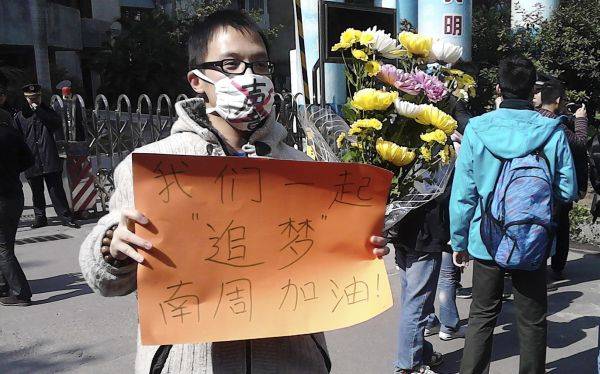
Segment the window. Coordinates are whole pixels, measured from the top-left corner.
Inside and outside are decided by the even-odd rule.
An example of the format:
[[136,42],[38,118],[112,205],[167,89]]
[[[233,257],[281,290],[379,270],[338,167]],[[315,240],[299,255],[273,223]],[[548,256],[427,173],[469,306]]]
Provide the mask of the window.
[[255,12],[257,11],[261,13],[262,17],[261,22],[258,24],[262,27],[265,28],[269,27],[269,17],[267,4],[267,0],[241,0],[239,4],[240,4],[240,9],[243,9],[249,12]]
[[263,0],[249,0],[247,1],[248,7],[247,5],[247,10],[263,10],[265,7],[265,1]]

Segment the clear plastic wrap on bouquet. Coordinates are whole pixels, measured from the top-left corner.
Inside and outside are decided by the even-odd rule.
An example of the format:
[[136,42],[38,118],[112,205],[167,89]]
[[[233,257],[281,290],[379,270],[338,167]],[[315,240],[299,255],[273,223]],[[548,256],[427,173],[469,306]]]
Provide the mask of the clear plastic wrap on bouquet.
[[[418,208],[442,194],[446,188],[454,167],[454,163],[444,164],[440,162],[425,166],[417,161],[405,176],[405,180],[412,182],[404,189],[405,193],[398,197],[392,198],[386,208],[384,231],[386,234],[411,211]],[[347,133],[349,129],[348,124],[330,108],[313,105],[298,108],[298,118],[299,124],[306,134],[307,147],[312,148],[316,161],[335,162],[340,162],[340,156],[337,144],[337,139],[341,133]]]
[[416,162],[407,174],[412,183],[407,190],[409,192],[400,197],[392,199],[387,205],[386,210],[384,228],[383,232],[388,232],[411,211],[420,207],[444,193],[454,169],[454,161],[447,164],[438,163],[432,167],[424,168]]
[[299,106],[297,114],[299,123],[306,135],[307,146],[314,152],[315,161],[336,162],[340,162],[339,150],[336,143],[340,134],[348,132],[349,128],[348,124],[329,107],[321,107],[317,105],[311,105],[307,106]]

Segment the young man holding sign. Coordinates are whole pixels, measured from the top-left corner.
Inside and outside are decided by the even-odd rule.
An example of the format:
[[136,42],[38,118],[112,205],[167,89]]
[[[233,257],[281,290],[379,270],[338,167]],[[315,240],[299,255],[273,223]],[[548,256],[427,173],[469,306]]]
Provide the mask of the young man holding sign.
[[[269,60],[266,42],[258,27],[247,16],[235,11],[220,11],[208,17],[192,31],[189,42],[190,70],[187,76],[190,85],[199,97],[176,103],[178,118],[167,138],[140,148],[135,152],[203,156],[257,156],[293,160],[309,160],[308,156],[284,144],[286,131],[275,119],[272,109],[274,91],[270,76],[273,72],[273,65]],[[315,334],[254,340],[162,346],[142,346],[138,337],[138,349],[135,373],[161,372],[196,373],[224,372],[234,374],[251,373],[326,373],[331,367],[323,334]],[[136,264],[144,262],[144,251],[152,252],[152,243],[131,232],[132,224],[149,225],[149,220],[134,208],[132,166],[132,159],[129,155],[115,171],[115,191],[110,201],[110,213],[101,219],[82,245],[80,253],[80,263],[83,275],[94,290],[104,296],[117,296],[126,295],[136,290]],[[385,240],[379,237],[371,237],[374,255],[380,257],[388,253]]]

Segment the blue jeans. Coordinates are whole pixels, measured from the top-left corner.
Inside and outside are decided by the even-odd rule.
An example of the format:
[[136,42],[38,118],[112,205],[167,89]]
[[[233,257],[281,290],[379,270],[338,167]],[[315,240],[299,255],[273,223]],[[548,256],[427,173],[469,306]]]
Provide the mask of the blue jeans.
[[460,320],[456,303],[456,289],[460,279],[460,270],[453,264],[452,253],[447,252],[443,252],[442,257],[439,277],[437,285],[438,297],[440,303],[439,312],[439,320],[435,313],[430,314],[427,323],[427,328],[433,328],[441,323],[440,330],[446,333],[451,333],[457,331],[459,327]]
[[434,310],[434,303],[437,281],[439,274],[441,258],[441,253],[423,253],[407,252],[403,250],[396,250],[396,261],[400,269],[399,273],[401,286],[400,306],[401,306],[399,326],[399,344],[396,367],[402,369],[412,369],[420,365],[427,364],[431,359],[434,347],[424,339],[424,330],[426,326],[428,317]]

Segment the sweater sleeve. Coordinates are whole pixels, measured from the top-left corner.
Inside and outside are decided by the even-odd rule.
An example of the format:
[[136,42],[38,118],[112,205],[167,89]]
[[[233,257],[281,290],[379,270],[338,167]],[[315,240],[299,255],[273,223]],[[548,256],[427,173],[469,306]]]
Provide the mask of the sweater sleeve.
[[464,134],[460,151],[457,159],[453,185],[450,200],[450,223],[451,245],[454,251],[460,252],[468,249],[470,226],[478,204],[478,193],[473,174],[473,160],[471,140],[473,134],[468,126]]
[[137,288],[136,279],[137,263],[118,268],[110,265],[103,259],[100,249],[102,240],[106,231],[111,227],[119,223],[122,210],[134,206],[132,169],[131,156],[127,156],[117,167],[114,174],[115,190],[109,202],[109,214],[101,218],[97,224],[81,245],[79,256],[79,261],[83,276],[93,290],[104,296],[120,296],[129,294]]
[[569,140],[569,144],[573,144],[579,149],[585,149],[587,145],[588,137],[588,119],[585,117],[581,118],[575,118],[574,123],[574,129],[572,143],[570,138]]

